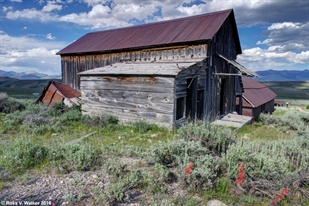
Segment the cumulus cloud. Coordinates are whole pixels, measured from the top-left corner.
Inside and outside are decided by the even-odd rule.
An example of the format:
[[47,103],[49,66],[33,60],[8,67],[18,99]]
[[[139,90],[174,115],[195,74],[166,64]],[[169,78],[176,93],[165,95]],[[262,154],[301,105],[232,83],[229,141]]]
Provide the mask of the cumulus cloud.
[[[65,46],[65,44],[60,42],[47,42],[39,41],[33,38],[25,37],[17,37],[11,36],[0,30],[0,40],[1,44],[0,51],[0,69],[10,71],[25,71],[32,70],[41,71],[50,74],[60,74],[60,57],[57,55],[55,55],[59,50]],[[42,61],[46,62],[42,68]]]
[[263,49],[259,47],[257,47],[253,48],[247,49],[243,51],[243,54],[239,55],[238,55],[237,59],[242,63],[252,69],[255,70],[273,69],[277,67],[279,69],[283,66],[289,66],[293,64],[308,64],[309,62],[309,51],[303,51],[299,53],[294,52],[290,51],[278,52],[272,48],[270,47],[267,49]]
[[48,2],[47,5],[46,5],[42,8],[42,12],[50,12],[54,10],[60,10],[62,9],[62,5],[57,4],[54,2]]
[[51,35],[53,34],[50,33],[46,35],[46,38],[50,40],[55,40],[57,38]]

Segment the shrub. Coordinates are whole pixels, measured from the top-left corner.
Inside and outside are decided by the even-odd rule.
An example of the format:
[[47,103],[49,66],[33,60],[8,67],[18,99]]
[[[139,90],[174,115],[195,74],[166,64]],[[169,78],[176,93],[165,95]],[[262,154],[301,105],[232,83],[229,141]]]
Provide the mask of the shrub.
[[21,102],[15,99],[11,98],[8,97],[6,93],[1,92],[0,95],[0,112],[7,113],[11,113],[17,111],[21,111],[25,109],[25,105]]
[[87,145],[76,144],[72,145],[71,145],[59,147],[54,149],[51,153],[51,155],[50,159],[53,165],[62,167],[64,169],[68,172],[73,171],[71,170],[85,171],[89,170],[94,169],[100,165],[101,163],[101,151],[93,147]]
[[264,141],[260,141],[244,142],[240,141],[233,145],[231,145],[222,159],[222,165],[226,165],[227,175],[232,179],[236,179],[237,175],[237,169],[240,163],[245,163],[246,165],[245,169],[248,177],[252,180],[257,180],[262,179],[270,181],[278,185],[283,184],[282,179],[289,178],[295,176],[300,171],[308,167],[309,163],[308,140],[306,137],[296,137],[290,140]]
[[306,109],[309,110],[309,105],[308,106],[307,104]]
[[[182,184],[195,188],[206,187],[212,187],[214,181],[218,174],[219,167],[217,158],[212,156],[207,148],[203,147],[199,142],[192,141],[188,141],[181,139],[163,143],[158,143],[151,146],[148,153],[147,159],[149,163],[158,163],[163,165],[169,168],[176,168],[174,169],[170,169],[165,181],[168,182],[178,181]],[[194,163],[194,168],[191,173],[187,176],[185,169],[189,163]],[[163,171],[161,167],[161,178],[167,175]]]
[[7,167],[11,170],[16,171],[21,171],[24,169],[30,168],[34,166],[38,165],[44,161],[48,156],[48,149],[45,147],[38,144],[34,143],[29,140],[22,138],[21,138],[14,140],[8,147],[3,149],[1,159],[1,163]]
[[100,116],[96,116],[82,115],[81,118],[82,123],[89,126],[105,126],[109,124],[117,124],[119,120],[118,119],[117,117],[109,114],[108,114],[105,113]]
[[221,155],[222,151],[224,153],[231,144],[235,142],[236,137],[235,136],[229,128],[224,127],[217,125],[206,123],[199,122],[197,123],[189,123],[185,126],[182,127],[178,129],[177,133],[179,134],[181,138],[188,140],[192,140],[202,142],[200,143],[215,155]]
[[151,124],[147,122],[144,120],[140,120],[132,123],[130,124],[132,125],[135,132],[143,133],[147,133],[145,132],[151,131],[157,127],[157,125],[153,124]]

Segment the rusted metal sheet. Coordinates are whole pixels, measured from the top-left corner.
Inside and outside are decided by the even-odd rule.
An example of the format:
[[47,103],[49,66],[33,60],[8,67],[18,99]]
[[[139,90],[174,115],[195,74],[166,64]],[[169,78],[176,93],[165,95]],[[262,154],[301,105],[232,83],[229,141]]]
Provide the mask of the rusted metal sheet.
[[166,45],[173,45],[190,43],[195,42],[205,42],[212,39],[218,31],[227,18],[231,18],[233,22],[231,24],[233,28],[236,40],[236,48],[238,53],[241,53],[241,49],[238,37],[238,34],[234,17],[233,10],[226,10],[217,12],[183,18],[147,24],[136,26],[96,32],[92,32],[85,35],[60,51],[56,54],[65,55],[70,54],[93,53],[103,53],[121,50],[134,50],[146,48],[155,47]]
[[265,104],[273,100],[276,96],[276,94],[266,86],[250,78],[243,78],[242,81],[243,81],[244,91],[243,95],[244,99],[248,101],[252,106],[253,107],[257,107],[261,105]]
[[73,104],[78,104],[79,100],[77,99],[81,97],[81,93],[77,91],[69,86],[61,83],[60,82],[50,81],[46,87],[43,90],[41,94],[37,100],[34,102],[37,103],[42,102],[47,105],[49,106],[57,102],[61,102],[65,100],[66,100],[68,106],[70,106]]

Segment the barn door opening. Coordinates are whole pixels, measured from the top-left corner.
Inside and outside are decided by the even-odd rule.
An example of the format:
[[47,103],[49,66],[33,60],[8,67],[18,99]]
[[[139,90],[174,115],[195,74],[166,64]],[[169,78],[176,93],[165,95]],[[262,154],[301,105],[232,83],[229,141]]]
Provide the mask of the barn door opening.
[[221,79],[220,95],[220,115],[226,114],[225,113],[225,95],[226,91],[225,93],[226,83],[226,79]]
[[187,87],[186,108],[186,118],[189,119],[194,120],[196,119],[197,107],[197,79],[195,78],[190,78],[188,79],[187,80]]

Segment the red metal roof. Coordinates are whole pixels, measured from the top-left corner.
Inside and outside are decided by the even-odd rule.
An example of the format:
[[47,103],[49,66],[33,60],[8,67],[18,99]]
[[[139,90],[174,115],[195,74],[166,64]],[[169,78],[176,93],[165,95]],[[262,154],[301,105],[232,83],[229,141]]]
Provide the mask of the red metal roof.
[[52,81],[51,84],[53,84],[64,97],[69,98],[74,98],[82,96],[80,95],[82,94],[78,91],[67,85],[63,84],[59,82]]
[[89,33],[77,40],[57,53],[61,55],[66,54],[91,53],[114,51],[126,49],[128,50],[146,48],[158,46],[164,46],[173,45],[199,41],[204,41],[211,40],[218,31],[226,19],[230,17],[231,24],[233,28],[233,33],[236,43],[237,52],[240,54],[241,50],[234,14],[232,9],[228,10],[211,13],[183,18],[147,24],[135,26]]
[[243,98],[244,97],[250,104],[251,102],[252,107],[257,107],[268,102],[272,100],[276,97],[276,94],[266,86],[250,78],[243,78],[242,80],[244,88]]

